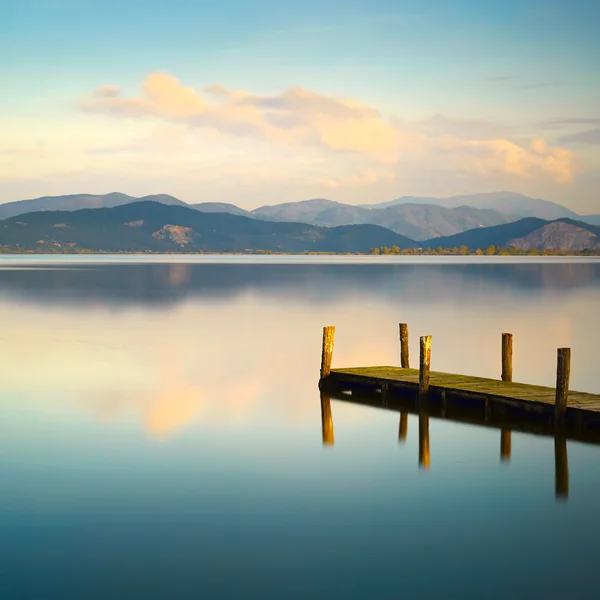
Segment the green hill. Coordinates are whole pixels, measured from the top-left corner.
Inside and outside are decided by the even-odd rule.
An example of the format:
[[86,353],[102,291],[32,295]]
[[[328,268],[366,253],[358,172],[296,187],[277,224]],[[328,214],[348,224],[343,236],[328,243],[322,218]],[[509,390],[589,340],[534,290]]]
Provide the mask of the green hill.
[[298,223],[264,221],[226,213],[204,213],[190,208],[145,201],[122,205],[114,208],[88,209],[70,212],[62,211],[46,211],[26,214],[0,221],[0,244],[5,250],[18,251],[30,250],[52,252],[87,250],[112,252],[127,251],[151,251],[155,252],[202,251],[223,252],[253,250],[292,252],[314,251],[319,252],[367,252],[375,246],[385,245],[403,248],[414,247],[416,243],[412,240],[376,225],[362,225],[325,228]]

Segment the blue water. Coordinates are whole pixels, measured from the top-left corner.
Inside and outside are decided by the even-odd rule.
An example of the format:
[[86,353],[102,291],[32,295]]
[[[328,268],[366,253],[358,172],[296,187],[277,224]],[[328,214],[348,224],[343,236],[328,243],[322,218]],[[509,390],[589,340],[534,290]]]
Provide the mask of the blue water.
[[554,439],[513,432],[510,462],[500,462],[500,431],[430,418],[430,469],[419,468],[417,416],[409,416],[407,441],[398,440],[399,413],[332,400],[335,444],[323,445],[317,385],[322,325],[336,324],[334,367],[398,363],[397,323],[410,323],[412,360],[418,355],[418,335],[433,335],[432,364],[435,369],[499,377],[500,333],[514,333],[514,379],[545,385],[554,384],[556,347],[572,347],[572,389],[600,393],[596,345],[600,335],[600,261],[527,261],[419,260],[369,261],[311,258],[293,264],[283,256],[261,260],[189,257],[161,263],[148,258],[14,257],[0,261],[0,565],[0,599],[55,598],[596,598],[600,553],[600,446],[568,441],[569,498],[556,499]]

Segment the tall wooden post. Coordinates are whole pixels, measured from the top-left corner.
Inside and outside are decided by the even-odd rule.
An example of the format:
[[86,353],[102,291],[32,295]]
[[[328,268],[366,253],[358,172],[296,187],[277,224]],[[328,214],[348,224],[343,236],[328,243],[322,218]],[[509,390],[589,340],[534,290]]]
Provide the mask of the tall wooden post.
[[424,469],[428,470],[430,466],[430,454],[429,431],[429,416],[427,412],[423,411],[419,411],[419,466]]
[[408,413],[404,412],[400,412],[399,435],[399,440],[402,442],[406,442],[407,435]]
[[569,386],[570,372],[571,352],[570,348],[561,348],[557,350],[557,372],[556,389],[555,412],[555,422],[559,423],[566,412],[567,406]]
[[511,453],[511,430],[501,429],[501,439],[500,458],[502,462],[506,462],[510,461]]
[[502,381],[508,382],[512,382],[513,371],[512,366],[513,344],[513,335],[508,333],[502,333]]
[[326,326],[323,328],[322,351],[321,365],[320,372],[320,379],[323,380],[328,377],[331,371],[332,356],[334,344],[335,326]]
[[430,336],[422,336],[420,339],[420,361],[419,384],[419,399],[427,396],[429,390],[430,374],[431,346],[432,337]]
[[564,499],[568,498],[569,490],[569,474],[568,467],[567,444],[567,438],[563,435],[556,435],[554,440],[555,450],[555,494],[557,499]]
[[401,368],[409,368],[409,344],[408,329],[408,325],[404,323],[399,323],[399,331],[401,351]]
[[334,445],[334,432],[332,416],[330,396],[321,391],[320,397],[321,405],[322,429],[322,437],[323,445]]

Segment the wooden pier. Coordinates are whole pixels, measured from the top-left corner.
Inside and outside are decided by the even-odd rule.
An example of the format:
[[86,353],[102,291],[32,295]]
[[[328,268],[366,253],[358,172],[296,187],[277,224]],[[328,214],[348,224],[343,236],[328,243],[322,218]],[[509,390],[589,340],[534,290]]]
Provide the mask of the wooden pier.
[[375,396],[376,402],[384,406],[393,404],[413,412],[425,407],[442,418],[462,414],[464,418],[505,429],[514,429],[551,435],[558,429],[567,437],[600,444],[600,395],[569,390],[570,362],[571,356],[570,349],[562,348],[557,350],[557,382],[555,388],[512,382],[512,355],[513,339],[511,334],[502,334],[500,349],[502,380],[439,372],[430,370],[432,342],[431,336],[421,336],[420,341],[419,369],[409,368],[408,326],[400,323],[400,346],[401,366],[386,366],[339,368],[331,369],[335,327],[324,327],[323,334],[320,389],[338,398],[350,400],[349,394],[367,404]]

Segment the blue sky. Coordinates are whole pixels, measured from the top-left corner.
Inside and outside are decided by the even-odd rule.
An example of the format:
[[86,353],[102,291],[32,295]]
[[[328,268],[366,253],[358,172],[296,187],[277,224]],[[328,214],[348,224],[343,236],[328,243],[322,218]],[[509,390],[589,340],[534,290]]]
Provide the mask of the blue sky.
[[[189,201],[224,199],[246,207],[318,196],[350,202],[379,201],[405,194],[439,195],[508,189],[561,201],[582,212],[600,212],[599,181],[600,78],[598,74],[600,10],[596,1],[511,0],[501,3],[456,1],[312,0],[296,4],[272,1],[215,3],[183,1],[129,1],[14,0],[0,2],[0,56],[0,72],[9,92],[0,96],[0,201],[60,193],[123,191],[137,195],[165,190]],[[142,85],[158,73],[176,79],[180,88],[193,88],[197,94],[195,108],[182,114],[164,103],[131,113],[131,102],[145,97]],[[357,103],[365,109],[350,117],[329,104],[325,114],[313,103],[317,99]],[[236,92],[211,104],[203,89],[216,84]],[[117,102],[98,101],[93,91],[107,85],[119,87]],[[305,90],[311,100],[295,98],[282,109],[279,102],[290,89]],[[273,101],[287,123],[274,129]],[[168,79],[154,86],[168,85],[171,100],[179,92]],[[384,139],[381,150],[371,138],[379,132]],[[239,124],[235,131],[223,122]]]

